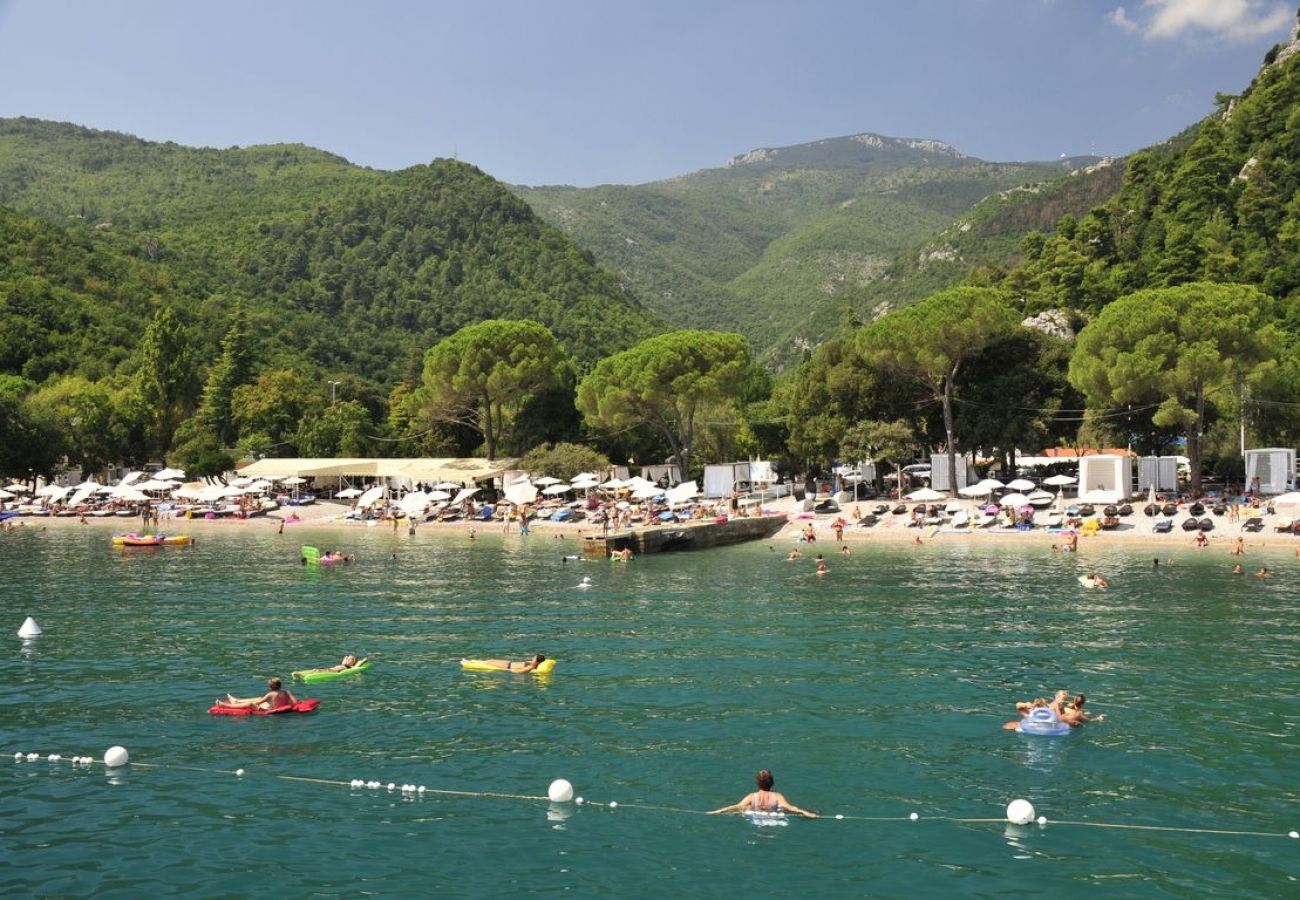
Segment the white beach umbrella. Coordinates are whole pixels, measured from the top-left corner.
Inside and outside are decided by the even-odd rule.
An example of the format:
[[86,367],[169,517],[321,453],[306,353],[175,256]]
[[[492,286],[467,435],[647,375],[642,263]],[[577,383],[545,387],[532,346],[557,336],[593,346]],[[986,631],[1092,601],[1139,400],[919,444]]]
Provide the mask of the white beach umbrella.
[[451,501],[451,505],[458,505],[480,492],[480,488],[462,488]]
[[905,495],[909,501],[920,502],[933,502],[946,499],[946,494],[930,488],[923,488]]
[[670,505],[675,505],[687,502],[699,495],[701,493],[695,481],[691,480],[679,484],[669,490],[666,495],[668,501]]
[[306,479],[298,476],[291,476],[279,479],[278,479],[282,484],[291,485],[299,485],[305,483]]
[[575,476],[571,481],[590,480],[594,482],[599,480],[598,474],[594,472],[582,472]]
[[196,500],[200,499],[198,490],[191,487],[180,487],[172,493],[172,497],[179,499]]
[[100,483],[91,478],[75,486],[75,490],[80,491],[93,491],[101,487]]
[[120,486],[114,490],[113,495],[116,499],[124,500],[132,502],[146,502],[151,499],[141,491],[134,488],[129,485],[124,487]]
[[384,486],[379,486],[370,488],[360,495],[356,504],[356,508],[365,508],[371,506],[382,498],[385,490]]
[[542,493],[548,495],[558,495],[566,493],[574,489],[573,487],[564,483],[556,483],[545,487]]
[[532,484],[545,487],[560,483],[561,479],[550,476],[543,476],[532,480]]
[[17,495],[15,494],[3,489],[0,489],[0,500],[7,500],[12,499]]
[[632,498],[640,500],[646,500],[651,499],[664,493],[664,490],[653,484],[638,486],[632,493]]
[[1032,481],[1022,478],[1018,478],[1006,484],[1006,488],[1016,491],[1032,491],[1036,486]]
[[119,486],[129,485],[135,482],[143,476],[143,472],[139,471],[132,471],[125,475],[119,482]]
[[208,485],[198,489],[195,493],[196,499],[206,502],[210,502],[220,500],[224,495],[227,488],[225,485]]
[[122,483],[117,487],[131,487],[140,491],[170,491],[175,489],[176,485],[169,481],[164,481],[156,479],[151,479],[137,484]]
[[961,496],[974,498],[987,496],[991,493],[993,489],[986,485],[980,484],[976,484],[961,488],[957,491]]
[[1043,480],[1043,484],[1051,486],[1063,486],[1073,484],[1077,482],[1077,478],[1068,475],[1058,474],[1049,477]]
[[153,477],[162,480],[183,480],[185,477],[185,471],[175,468],[165,468],[154,474]]
[[250,482],[245,488],[246,492],[251,493],[261,493],[270,489],[271,485],[268,481],[261,479]]
[[1050,492],[1039,489],[1029,494],[1027,498],[1029,503],[1037,507],[1042,507],[1050,504],[1056,499],[1056,495],[1051,494]]
[[418,491],[408,493],[408,494],[399,501],[398,506],[409,516],[419,515],[427,508],[432,501],[431,495]]
[[615,490],[624,488],[628,486],[626,482],[617,478],[611,478],[599,486],[603,488]]
[[443,481],[435,485],[435,489],[449,491],[462,489],[462,485],[459,483],[455,483],[447,481]]
[[62,486],[55,484],[49,484],[36,491],[36,495],[46,497],[52,501],[60,499],[68,494],[72,489],[68,487]]
[[339,498],[349,499],[360,496],[363,492],[359,489],[355,488],[348,488],[337,492],[335,496]]
[[526,482],[518,482],[506,488],[505,493],[506,499],[513,504],[518,505],[522,505],[534,502],[537,496],[537,488],[533,485]]
[[1003,507],[1017,507],[1031,505],[1029,499],[1025,494],[1016,492],[1005,495],[1000,499],[999,504]]
[[32,490],[27,485],[17,482],[13,482],[6,486],[6,490],[19,494],[28,493]]
[[981,480],[979,484],[994,490],[1003,489],[1007,485],[995,478],[990,477]]
[[427,492],[431,500],[436,501],[441,501],[448,500],[451,496],[451,494],[444,490],[432,490],[434,491]]

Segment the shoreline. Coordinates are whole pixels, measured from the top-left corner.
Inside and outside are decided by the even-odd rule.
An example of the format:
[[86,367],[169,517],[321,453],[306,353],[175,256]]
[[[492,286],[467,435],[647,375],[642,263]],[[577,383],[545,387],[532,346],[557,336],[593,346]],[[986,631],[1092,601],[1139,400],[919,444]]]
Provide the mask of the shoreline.
[[[1216,528],[1207,534],[1207,547],[1196,548],[1193,533],[1176,528],[1165,535],[1151,532],[1148,518],[1137,514],[1125,519],[1120,528],[1079,537],[1079,554],[1093,548],[1171,551],[1175,549],[1210,552],[1229,552],[1240,535],[1247,551],[1300,554],[1300,537],[1275,530],[1274,525],[1285,517],[1264,514],[1264,529],[1255,533],[1241,531],[1241,523],[1215,517]],[[887,516],[869,529],[849,523],[843,529],[843,543],[851,547],[864,544],[913,545],[922,548],[953,546],[982,547],[1004,544],[1040,547],[1063,546],[1069,535],[1039,527],[1026,531],[999,528],[958,530],[942,527],[936,532],[907,525],[908,516]],[[246,529],[258,532],[312,533],[344,529],[385,529],[404,535],[409,526],[401,519],[394,530],[391,520],[372,524],[342,518],[351,508],[344,504],[327,501],[304,507],[291,507],[246,519],[205,519],[165,518],[146,531],[172,534],[209,532],[213,530]],[[784,498],[763,507],[764,513],[787,516],[787,523],[764,543],[799,544],[802,530],[812,523],[818,546],[837,546],[832,524],[841,514],[800,513],[792,498]],[[88,517],[83,524],[77,517],[23,516],[5,521],[14,528],[93,528],[119,533],[141,531],[139,517]],[[417,532],[518,535],[518,526],[497,521],[456,521],[418,523]],[[579,539],[602,533],[600,526],[585,522],[553,522],[543,519],[529,522],[532,535]],[[284,516],[292,512],[301,518],[296,522],[283,522]]]

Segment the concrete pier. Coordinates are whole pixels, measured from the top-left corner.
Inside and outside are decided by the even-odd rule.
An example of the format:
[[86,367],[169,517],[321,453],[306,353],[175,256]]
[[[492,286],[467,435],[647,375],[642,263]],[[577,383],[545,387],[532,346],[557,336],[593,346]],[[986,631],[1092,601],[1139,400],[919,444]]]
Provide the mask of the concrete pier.
[[583,551],[586,555],[607,557],[612,552],[630,548],[634,555],[685,550],[702,549],[769,537],[781,529],[789,519],[783,514],[732,518],[722,521],[709,521],[673,523],[619,531],[603,536],[589,536],[584,539]]

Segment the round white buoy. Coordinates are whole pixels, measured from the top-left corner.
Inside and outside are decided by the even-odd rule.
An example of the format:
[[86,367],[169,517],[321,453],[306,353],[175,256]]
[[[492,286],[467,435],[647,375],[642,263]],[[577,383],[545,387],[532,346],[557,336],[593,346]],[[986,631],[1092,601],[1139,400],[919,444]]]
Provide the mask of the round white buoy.
[[552,802],[561,803],[566,803],[571,801],[574,796],[574,792],[573,787],[570,782],[564,779],[556,779],[549,785],[548,792],[548,797]]
[[396,786],[395,783],[388,783],[387,786],[387,790],[390,791],[394,791]]
[[607,804],[610,809],[614,809],[618,807],[618,801],[611,801]]
[[245,770],[242,768],[238,768],[234,773],[237,777],[241,777],[245,774]]
[[27,753],[27,761],[34,761],[39,760],[40,756],[38,753],[32,752]]
[[1041,815],[1036,819],[1037,824],[1041,826],[1045,826],[1048,821],[1046,817]]
[[1034,820],[1035,812],[1032,803],[1024,799],[1015,799],[1009,803],[1006,809],[1006,819],[1013,824],[1025,825]]
[[1293,830],[1288,833],[1289,838],[1296,839],[1300,839],[1300,832]]
[[16,634],[22,638],[33,638],[39,636],[43,633],[42,629],[33,617],[28,616]]
[[61,754],[49,754],[47,759],[52,762],[57,762],[61,760]]
[[917,812],[911,812],[908,818],[912,821],[916,821],[920,818]]
[[416,791],[420,794],[424,794],[426,791],[426,786],[422,785],[420,785]]
[[836,820],[843,820],[844,816],[841,814],[837,814],[835,817]]
[[112,746],[105,753],[103,759],[105,765],[111,768],[125,766],[129,761],[129,754],[126,748],[119,746]]
[[574,799],[575,804],[581,806],[586,802],[583,797],[579,796]]
[[15,761],[22,761],[25,755],[21,751],[15,753],[14,756]]

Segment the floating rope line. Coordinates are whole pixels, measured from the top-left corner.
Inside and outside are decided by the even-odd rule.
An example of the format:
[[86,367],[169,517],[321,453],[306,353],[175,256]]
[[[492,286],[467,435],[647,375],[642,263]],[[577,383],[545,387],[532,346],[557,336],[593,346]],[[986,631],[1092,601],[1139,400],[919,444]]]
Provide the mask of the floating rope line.
[[[964,817],[940,815],[923,815],[913,812],[906,816],[871,816],[844,814],[819,814],[818,820],[840,821],[917,823],[922,821],[985,825],[1062,826],[1118,830],[1245,837],[1300,839],[1300,833],[1294,830],[1287,832],[1205,828],[1148,824],[1130,824],[1048,819],[1043,817],[1027,822],[1010,822],[1009,817]],[[553,802],[550,797],[506,792],[431,788],[421,785],[358,779],[345,780],[271,773],[254,773],[283,781],[402,793],[404,797],[432,795],[454,797],[516,800],[532,802]],[[620,808],[691,815],[711,815],[707,811],[651,804],[590,801],[577,796],[573,801],[575,805],[614,809]],[[115,769],[92,757],[14,752],[11,756],[15,763],[44,760],[51,762],[67,762],[75,767],[101,765],[110,772]],[[246,774],[245,769],[220,769],[171,763],[148,763],[129,761],[126,766],[143,769],[162,769],[241,777]]]

